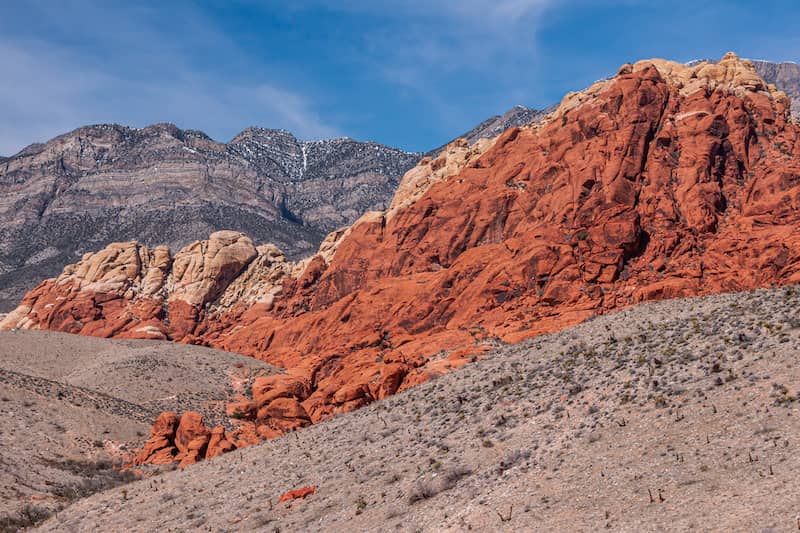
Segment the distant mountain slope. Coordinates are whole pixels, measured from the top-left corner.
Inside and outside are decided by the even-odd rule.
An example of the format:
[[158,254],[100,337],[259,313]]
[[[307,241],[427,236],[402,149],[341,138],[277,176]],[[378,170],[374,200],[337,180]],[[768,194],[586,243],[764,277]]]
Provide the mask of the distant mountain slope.
[[495,137],[510,128],[523,126],[535,121],[545,115],[546,111],[538,110],[526,107],[521,105],[517,105],[507,111],[502,115],[496,115],[484,121],[471,130],[460,136],[467,139],[470,144],[481,138],[490,138]]
[[[521,105],[516,105],[501,115],[492,116],[458,137],[466,139],[469,144],[473,144],[480,139],[487,139],[495,137],[510,128],[524,126],[537,121],[546,115],[552,109],[542,110],[537,110]],[[433,150],[427,154],[432,156],[441,152],[446,145]]]
[[180,129],[171,124],[157,124],[140,130],[111,124],[83,127],[42,144],[31,145],[13,157],[0,159],[0,311],[8,309],[40,280],[58,274],[63,266],[80,258],[83,253],[116,241],[138,240],[147,243],[168,243],[177,248],[219,229],[246,231],[256,242],[274,242],[292,258],[314,251],[327,232],[353,222],[363,211],[385,207],[404,172],[414,165],[421,156],[369,142],[359,142],[344,138],[310,142],[300,141],[286,131],[252,128],[243,131],[227,144],[217,142],[200,132]]

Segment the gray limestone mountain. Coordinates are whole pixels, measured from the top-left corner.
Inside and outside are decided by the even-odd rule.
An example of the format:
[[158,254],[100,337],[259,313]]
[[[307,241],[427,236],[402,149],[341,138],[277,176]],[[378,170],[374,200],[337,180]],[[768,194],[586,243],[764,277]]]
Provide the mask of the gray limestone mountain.
[[493,116],[477,125],[476,127],[460,136],[467,139],[470,144],[481,138],[490,138],[495,137],[511,127],[520,127],[536,121],[547,114],[548,110],[538,110],[520,105],[516,105],[501,115]]
[[359,142],[346,138],[305,142],[284,131],[254,128],[246,129],[227,144],[217,142],[200,132],[180,129],[170,124],[158,124],[141,129],[112,125],[85,126],[45,143],[32,145],[13,156],[0,159],[0,311],[13,307],[23,294],[41,280],[58,274],[63,266],[79,259],[81,254],[101,248],[111,242],[135,240],[148,244],[169,244],[174,250],[222,228],[245,232],[258,242],[273,242],[293,259],[314,251],[327,233],[350,223],[367,210],[385,208],[401,177],[421,156],[370,142]]
[[[509,128],[524,126],[538,121],[553,109],[554,107],[543,110],[539,110],[520,105],[516,105],[501,115],[492,116],[458,137],[466,139],[469,144],[474,144],[477,140],[487,138],[492,138],[497,136]],[[444,145],[429,152],[425,155],[434,156],[441,152],[446,145]]]

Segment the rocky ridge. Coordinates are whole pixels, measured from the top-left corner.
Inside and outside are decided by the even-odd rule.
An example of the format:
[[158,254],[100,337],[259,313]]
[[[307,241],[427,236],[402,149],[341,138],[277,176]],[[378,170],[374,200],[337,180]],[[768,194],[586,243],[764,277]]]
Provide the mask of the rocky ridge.
[[8,310],[39,280],[54,275],[83,254],[114,242],[135,239],[150,246],[164,244],[176,249],[222,228],[245,232],[257,242],[273,242],[293,258],[300,258],[314,251],[326,233],[353,222],[364,210],[384,208],[403,173],[416,163],[421,156],[369,142],[358,142],[347,138],[302,142],[286,131],[257,128],[246,129],[227,144],[214,141],[201,132],[180,129],[170,124],[158,124],[140,129],[114,125],[99,125],[80,128],[43,144],[31,145],[14,156],[0,160],[0,310]]
[[[253,400],[240,402],[235,412],[245,420],[240,431],[265,438],[360,407],[470,362],[501,342],[512,342],[559,329],[642,301],[738,290],[800,282],[800,214],[800,128],[789,120],[790,99],[757,75],[753,63],[730,54],[717,63],[686,65],[657,59],[624,65],[616,76],[568,96],[548,116],[527,128],[514,128],[475,148],[456,142],[436,160],[426,160],[407,174],[390,211],[370,213],[326,241],[325,252],[297,265],[268,262],[273,280],[248,301],[225,299],[225,292],[259,255],[247,238],[234,232],[214,236],[185,255],[202,281],[185,285],[202,289],[195,298],[174,288],[176,258],[158,296],[141,296],[116,288],[100,290],[74,272],[124,272],[130,286],[144,287],[141,267],[134,278],[111,264],[98,270],[88,265],[37,286],[2,323],[3,327],[43,328],[106,336],[142,336],[205,344],[260,358],[288,370],[287,376],[253,386]],[[232,266],[207,283],[202,280],[209,258],[202,250],[227,248],[215,242],[236,243]]]
[[[539,110],[520,105],[516,105],[501,115],[492,116],[458,137],[458,139],[464,139],[470,145],[471,145],[482,139],[491,139],[495,138],[509,128],[518,127],[523,127],[536,122],[548,114],[553,109]],[[447,145],[445,145],[430,152],[426,155],[434,157],[440,153]]]
[[[776,88],[786,93],[792,101],[791,109],[792,113],[795,117],[800,117],[800,65],[794,62],[776,62],[761,60],[751,60],[754,67],[759,76],[767,83],[775,85]],[[702,60],[696,60],[688,63],[688,66],[695,66],[701,63],[715,63],[714,59],[706,59]]]

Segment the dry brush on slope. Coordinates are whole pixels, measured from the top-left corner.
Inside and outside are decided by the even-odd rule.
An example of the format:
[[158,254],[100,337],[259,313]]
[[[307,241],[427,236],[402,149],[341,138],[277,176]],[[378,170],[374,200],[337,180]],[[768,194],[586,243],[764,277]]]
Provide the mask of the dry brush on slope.
[[[115,489],[79,502],[43,525],[45,531],[90,531],[97,528],[130,531],[172,530],[225,531],[581,531],[607,529],[614,531],[788,531],[796,528],[800,432],[798,401],[800,327],[798,286],[636,306],[556,333],[501,348],[482,361],[366,407],[285,436],[128,486],[126,495]],[[317,490],[306,498],[278,503],[281,494],[307,485]]]

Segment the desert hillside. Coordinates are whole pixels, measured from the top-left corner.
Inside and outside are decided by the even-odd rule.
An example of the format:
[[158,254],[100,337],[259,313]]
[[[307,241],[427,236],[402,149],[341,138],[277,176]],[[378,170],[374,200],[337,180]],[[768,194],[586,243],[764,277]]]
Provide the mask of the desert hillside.
[[59,509],[78,498],[131,479],[132,473],[114,471],[147,441],[151,424],[160,411],[203,411],[209,425],[230,426],[225,414],[226,400],[243,389],[256,377],[274,375],[278,370],[255,359],[200,347],[143,341],[123,341],[96,339],[49,332],[17,331],[0,333],[0,413],[3,419],[0,443],[0,530],[16,530],[13,526],[23,508],[39,514]]
[[[597,531],[789,531],[797,529],[800,422],[797,399],[800,376],[796,362],[800,349],[799,288],[784,288],[641,305],[552,334],[499,348],[480,362],[371,405],[292,434],[209,460],[184,470],[162,474],[82,500],[43,524],[43,531],[186,531]],[[279,503],[279,495],[308,485],[317,491],[303,499]]]

